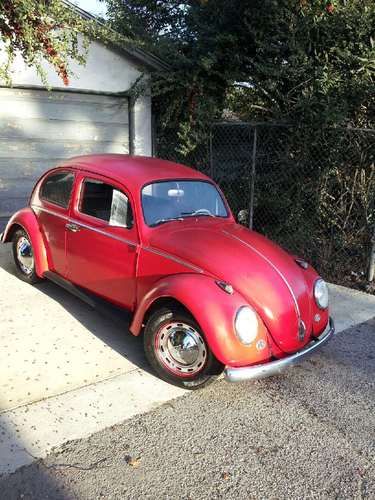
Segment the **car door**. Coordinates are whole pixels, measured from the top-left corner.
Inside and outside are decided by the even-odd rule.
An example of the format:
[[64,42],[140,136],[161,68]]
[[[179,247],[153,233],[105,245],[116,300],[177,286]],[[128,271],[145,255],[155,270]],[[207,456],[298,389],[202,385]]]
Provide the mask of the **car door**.
[[65,277],[66,273],[65,242],[66,232],[65,227],[68,219],[74,183],[74,172],[69,169],[59,169],[53,171],[42,180],[37,195],[34,199],[32,207],[37,216],[47,244],[49,266],[51,270]]
[[133,310],[135,303],[136,291],[135,272],[138,243],[138,232],[133,216],[132,204],[129,195],[122,186],[102,176],[93,174],[79,174],[69,221],[67,225],[66,255],[69,280],[74,283],[119,305]]

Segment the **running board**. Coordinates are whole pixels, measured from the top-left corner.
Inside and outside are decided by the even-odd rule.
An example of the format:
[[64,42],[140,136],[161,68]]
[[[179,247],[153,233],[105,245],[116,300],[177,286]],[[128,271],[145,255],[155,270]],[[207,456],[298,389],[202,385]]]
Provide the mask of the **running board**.
[[42,276],[60,286],[86,303],[93,308],[96,308],[97,305],[94,299],[84,291],[84,290],[62,277],[58,274],[52,271],[46,271]]

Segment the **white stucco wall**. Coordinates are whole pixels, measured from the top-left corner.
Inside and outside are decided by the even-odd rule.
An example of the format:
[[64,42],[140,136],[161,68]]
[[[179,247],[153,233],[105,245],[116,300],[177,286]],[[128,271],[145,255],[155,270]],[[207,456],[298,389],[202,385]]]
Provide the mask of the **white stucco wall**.
[[[129,90],[134,82],[143,74],[150,77],[142,66],[138,65],[123,54],[97,41],[93,41],[90,45],[85,66],[78,65],[75,61],[71,62],[71,69],[75,75],[70,78],[69,86],[66,87],[56,73],[53,67],[46,63],[44,67],[46,71],[49,84],[52,88],[76,91],[81,91],[111,93],[125,92]],[[135,142],[135,153],[148,156],[152,154],[151,113],[151,97],[146,95],[139,98],[135,104],[134,122]],[[11,67],[12,82],[14,86],[19,86],[44,88],[42,81],[34,68],[26,65],[19,54]],[[0,48],[0,61],[5,57]]]

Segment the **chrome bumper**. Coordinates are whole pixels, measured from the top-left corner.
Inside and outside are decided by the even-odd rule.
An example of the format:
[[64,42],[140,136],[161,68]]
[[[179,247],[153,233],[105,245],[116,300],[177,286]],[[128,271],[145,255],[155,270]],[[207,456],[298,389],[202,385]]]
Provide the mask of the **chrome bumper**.
[[306,347],[292,355],[281,359],[252,366],[238,367],[226,367],[224,371],[224,378],[230,382],[240,382],[250,380],[256,380],[279,374],[289,367],[295,365],[314,353],[331,339],[335,331],[333,319],[330,318],[327,326],[323,333],[315,340],[311,341]]

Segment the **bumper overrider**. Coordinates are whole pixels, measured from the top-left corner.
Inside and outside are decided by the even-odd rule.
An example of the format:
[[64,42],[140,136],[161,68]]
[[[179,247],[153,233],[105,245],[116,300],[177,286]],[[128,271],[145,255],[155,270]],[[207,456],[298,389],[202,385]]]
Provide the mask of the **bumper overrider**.
[[230,382],[240,382],[250,380],[255,380],[264,378],[282,373],[286,369],[299,363],[311,355],[318,350],[331,339],[335,332],[334,322],[332,318],[329,318],[328,325],[321,335],[312,341],[299,351],[291,355],[284,358],[262,364],[242,367],[232,367],[226,366],[224,372],[224,378]]

